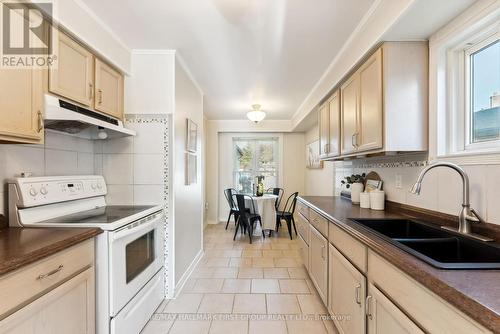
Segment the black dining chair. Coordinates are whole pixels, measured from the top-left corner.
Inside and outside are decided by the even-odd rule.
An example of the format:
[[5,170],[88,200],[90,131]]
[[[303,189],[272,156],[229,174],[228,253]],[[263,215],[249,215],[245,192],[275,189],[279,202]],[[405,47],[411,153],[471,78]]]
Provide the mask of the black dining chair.
[[279,210],[279,207],[284,193],[284,189],[282,188],[268,188],[266,192],[270,194],[272,194],[278,196],[275,202],[275,206],[276,210]]
[[230,210],[225,229],[227,230],[230,219],[233,214],[234,216],[235,224],[236,226],[238,218],[239,212],[234,198],[235,194],[236,196],[237,190],[233,188],[229,188],[224,190],[224,194],[227,202],[229,206]]
[[287,224],[288,231],[291,239],[292,239],[292,229],[291,231],[292,224],[297,237],[297,232],[295,222],[293,217],[296,205],[297,195],[298,197],[298,192],[295,192],[288,197],[284,207],[284,211],[277,211],[276,216],[276,232],[278,232],[281,220],[285,220]]
[[[240,194],[235,194],[238,211],[238,219],[236,225],[236,230],[234,235],[233,240],[235,240],[238,230],[240,226],[244,234],[248,229],[250,244],[252,243],[252,238],[255,225],[258,220],[262,229],[262,220],[260,215],[256,213],[254,202],[251,196]],[[246,207],[245,199],[250,199],[251,205],[252,205],[251,209]],[[265,239],[265,237],[263,229],[262,234]]]

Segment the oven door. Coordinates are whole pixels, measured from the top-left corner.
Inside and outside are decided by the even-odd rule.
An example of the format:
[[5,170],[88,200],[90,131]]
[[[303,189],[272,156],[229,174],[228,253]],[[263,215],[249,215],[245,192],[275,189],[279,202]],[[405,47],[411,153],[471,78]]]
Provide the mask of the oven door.
[[164,260],[163,224],[164,218],[163,212],[158,212],[117,230],[110,234],[110,251],[109,255],[110,275],[109,289],[110,293],[110,310],[112,318],[118,314],[118,313],[163,266]]

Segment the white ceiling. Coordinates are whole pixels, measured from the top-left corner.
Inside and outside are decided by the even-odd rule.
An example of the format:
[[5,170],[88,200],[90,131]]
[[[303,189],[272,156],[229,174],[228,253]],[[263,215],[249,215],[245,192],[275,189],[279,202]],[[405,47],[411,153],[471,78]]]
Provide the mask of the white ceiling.
[[268,119],[290,119],[369,8],[373,0],[169,0],[151,0],[147,1],[127,0],[85,0],[85,4],[128,46],[133,49],[177,49],[205,93],[205,111],[209,119],[243,119],[252,104],[259,103],[266,112]]

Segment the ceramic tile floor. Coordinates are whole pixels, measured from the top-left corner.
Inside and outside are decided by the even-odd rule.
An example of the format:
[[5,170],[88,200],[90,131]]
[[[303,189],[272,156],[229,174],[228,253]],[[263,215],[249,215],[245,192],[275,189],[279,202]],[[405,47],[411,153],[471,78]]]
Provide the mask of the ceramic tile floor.
[[247,235],[240,235],[233,241],[234,223],[225,231],[225,223],[207,226],[204,232],[204,244],[205,254],[176,299],[164,301],[150,321],[143,330],[141,334],[175,334],[179,333],[200,334],[214,333],[235,334],[297,333],[320,334],[337,333],[331,321],[327,319],[327,312],[302,263],[298,249],[297,239],[290,240],[286,228],[281,228],[278,236],[262,238],[260,230],[256,231],[251,245]]

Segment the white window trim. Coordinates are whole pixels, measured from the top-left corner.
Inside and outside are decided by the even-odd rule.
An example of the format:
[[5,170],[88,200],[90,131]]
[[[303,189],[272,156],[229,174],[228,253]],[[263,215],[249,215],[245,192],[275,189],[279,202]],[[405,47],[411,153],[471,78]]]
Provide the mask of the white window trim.
[[[277,183],[276,187],[282,187],[283,161],[282,156],[283,158],[283,142],[282,138],[283,138],[282,134],[256,135],[250,135],[246,134],[241,136],[234,136],[231,138],[233,147],[231,148],[234,149],[234,144],[235,140],[256,140],[273,139],[277,139],[278,153],[277,157],[278,161],[277,179]],[[254,164],[252,172],[256,169],[257,164],[254,160]],[[233,164],[232,170],[233,176],[235,172]],[[234,183],[234,179],[233,178],[233,187],[237,187]],[[233,162],[234,165],[234,160]],[[234,155],[233,158],[234,159]]]
[[484,0],[478,2],[432,36],[430,40],[429,87],[429,158],[431,162],[445,160],[465,165],[486,164],[500,164],[500,146],[490,142],[486,145],[465,145],[469,135],[467,125],[469,114],[465,108],[470,108],[465,104],[467,89],[463,84],[466,76],[466,62],[464,50],[467,49],[467,43],[475,44],[490,38],[499,33],[500,22],[500,2]]

